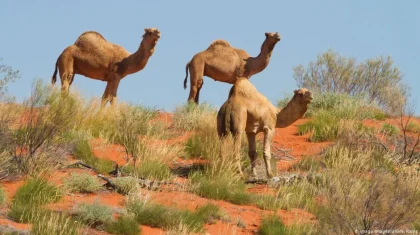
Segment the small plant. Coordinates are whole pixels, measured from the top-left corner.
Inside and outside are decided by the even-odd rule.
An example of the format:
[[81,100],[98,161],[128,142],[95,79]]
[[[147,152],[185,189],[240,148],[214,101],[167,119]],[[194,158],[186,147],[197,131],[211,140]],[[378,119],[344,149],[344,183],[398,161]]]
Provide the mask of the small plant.
[[141,162],[140,162],[139,166],[135,170],[138,177],[153,180],[164,180],[169,179],[172,175],[171,171],[168,165],[161,161],[157,160],[145,160]]
[[71,173],[70,177],[64,180],[64,184],[65,188],[71,192],[90,193],[96,192],[100,190],[102,188],[102,184],[100,182],[97,177],[84,173],[78,174],[80,173]]
[[385,123],[382,126],[381,130],[383,130],[381,131],[385,133],[385,134],[393,136],[393,135],[397,135],[399,133],[399,129],[395,126],[391,124]]
[[3,188],[0,186],[0,206],[4,204],[6,200],[6,195]]
[[8,215],[13,219],[20,222],[25,222],[30,220],[30,217],[33,211],[41,211],[40,207],[45,204],[55,202],[59,200],[63,196],[59,189],[45,180],[40,178],[30,178],[24,185],[18,189],[14,198],[10,209]]
[[174,112],[173,123],[174,127],[181,130],[190,131],[199,129],[202,124],[204,119],[205,120],[210,117],[216,117],[216,111],[213,107],[206,103],[203,103],[198,105],[194,103],[188,103],[184,105],[176,108]]
[[321,165],[320,160],[315,158],[316,157],[309,156],[305,156],[295,164],[294,164],[292,168],[295,169],[305,171],[318,171],[321,167]]
[[82,139],[76,143],[76,146],[74,152],[74,156],[86,164],[91,166],[95,168],[99,173],[106,174],[114,169],[114,164],[112,161],[103,159],[96,158],[93,154],[89,144],[89,141],[86,139]]
[[135,219],[127,215],[125,215],[118,217],[117,221],[112,221],[111,223],[107,224],[106,229],[105,229],[108,233],[120,235],[137,235],[141,233],[141,231]]
[[288,234],[286,226],[282,223],[278,217],[274,216],[275,217],[266,217],[262,219],[261,225],[258,231],[258,234],[263,235],[283,235]]
[[40,214],[33,217],[32,223],[31,234],[36,235],[58,235],[56,234],[65,235],[76,235],[81,234],[79,230],[83,227],[79,222],[75,221],[69,216],[60,213],[48,212],[49,213]]
[[420,124],[417,122],[413,121],[409,121],[406,126],[407,131],[413,132],[416,133],[420,133]]
[[94,226],[101,224],[104,224],[112,219],[112,215],[113,211],[109,206],[103,205],[96,201],[96,202],[88,204],[86,203],[79,204],[76,209],[75,212],[80,220],[86,224]]
[[139,185],[138,180],[134,177],[129,176],[127,177],[120,177],[113,179],[112,183],[113,182],[116,186],[117,188],[117,192],[125,195],[131,193],[129,192],[134,192],[138,190],[139,189]]
[[180,210],[164,206],[163,205],[146,202],[139,200],[130,200],[127,204],[127,208],[129,212],[133,213],[137,222],[141,224],[146,225],[153,227],[157,227],[165,229],[170,229],[175,227],[182,223],[184,225],[188,228],[189,231],[195,232],[199,232],[203,230],[203,225],[207,222],[211,222],[215,219],[221,218],[222,215],[219,208],[217,206],[209,204],[202,207],[197,208],[196,212],[191,212],[187,210]]

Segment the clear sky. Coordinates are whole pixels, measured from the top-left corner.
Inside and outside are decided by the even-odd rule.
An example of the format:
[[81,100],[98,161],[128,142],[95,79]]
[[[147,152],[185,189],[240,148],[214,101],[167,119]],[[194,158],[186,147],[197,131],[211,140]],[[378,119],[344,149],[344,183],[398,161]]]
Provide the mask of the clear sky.
[[[29,96],[31,81],[35,78],[41,78],[46,82],[50,82],[56,60],[63,50],[74,42],[82,32],[90,30],[98,31],[110,42],[120,45],[133,53],[138,47],[145,28],[158,27],[162,33],[154,54],[143,71],[124,77],[119,87],[118,98],[126,102],[145,105],[170,111],[187,100],[189,89],[183,90],[183,82],[185,75],[185,66],[195,53],[205,49],[214,39],[225,39],[234,47],[245,49],[252,56],[256,56],[265,37],[264,32],[279,32],[282,39],[274,49],[270,63],[264,71],[252,77],[251,82],[274,103],[286,93],[290,93],[297,88],[293,75],[292,68],[300,63],[306,65],[311,61],[315,60],[317,55],[331,49],[346,57],[354,57],[359,61],[382,55],[391,56],[404,75],[403,82],[412,87],[412,98],[417,104],[417,115],[420,111],[420,95],[418,91],[420,87],[420,0],[367,0],[339,1],[335,0],[299,1],[247,1],[222,0],[202,1],[165,1],[161,0],[145,1],[132,0],[128,1],[83,0],[61,1],[52,0],[31,1],[1,0],[0,5],[0,57],[7,64],[21,71],[22,78],[10,86],[9,91],[20,100]],[[226,100],[231,85],[215,81],[205,76],[203,88],[200,95],[200,102],[206,101],[218,107]],[[74,83],[87,97],[102,96],[105,86],[104,82],[76,75]]]

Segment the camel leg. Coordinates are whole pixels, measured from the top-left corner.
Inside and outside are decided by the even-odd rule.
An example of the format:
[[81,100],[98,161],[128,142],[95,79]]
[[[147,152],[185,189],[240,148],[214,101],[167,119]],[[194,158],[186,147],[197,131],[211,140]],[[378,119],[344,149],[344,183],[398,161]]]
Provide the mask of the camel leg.
[[248,153],[251,163],[252,174],[255,178],[257,176],[256,171],[256,162],[257,158],[256,143],[256,134],[254,133],[247,133],[248,145],[249,148]]
[[205,64],[193,61],[192,62],[189,67],[190,71],[190,92],[188,100],[188,102],[194,102],[198,103],[196,100],[197,93],[199,90],[199,81],[201,81],[201,87],[203,83],[204,65]]
[[111,80],[107,82],[107,85],[104,92],[102,99],[101,107],[103,107],[107,104],[108,100],[111,104],[111,106],[114,106],[116,101],[117,91],[120,81],[118,75],[114,75],[114,79]]
[[203,81],[205,80],[201,79],[197,81],[197,92],[196,94],[195,101],[198,105],[199,102],[199,99],[200,91],[204,83]]
[[242,138],[242,133],[240,132],[234,136],[234,154],[237,165],[238,171],[238,173],[242,176],[244,175],[241,168],[241,154],[240,154]]
[[272,178],[271,161],[271,146],[272,138],[274,134],[274,130],[271,130],[267,128],[264,128],[264,146],[263,155],[266,167],[267,176],[268,178]]

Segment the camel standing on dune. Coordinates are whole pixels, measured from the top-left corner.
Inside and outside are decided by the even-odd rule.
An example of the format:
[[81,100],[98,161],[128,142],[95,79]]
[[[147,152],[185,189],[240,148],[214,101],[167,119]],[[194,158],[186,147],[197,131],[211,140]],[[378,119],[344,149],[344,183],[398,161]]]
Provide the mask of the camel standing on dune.
[[106,105],[109,100],[112,106],[116,102],[117,90],[121,79],[130,74],[135,73],[143,69],[154,52],[157,42],[160,37],[160,33],[158,29],[154,28],[146,28],[142,41],[138,49],[135,53],[131,54],[121,46],[109,42],[99,33],[92,31],[87,31],[80,35],[74,44],[66,48],[57,59],[55,70],[52,79],[52,84],[56,83],[57,67],[59,71],[61,80],[61,88],[63,92],[67,92],[73,81],[75,74],[80,74],[90,78],[107,82],[106,88],[102,98],[102,106]]
[[268,178],[272,178],[272,172],[270,164],[271,156],[271,143],[275,132],[275,128],[283,128],[289,126],[304,115],[313,97],[311,92],[304,88],[299,89],[294,91],[294,96],[284,108],[279,109],[272,105],[267,98],[260,94],[252,84],[245,78],[239,78],[230,91],[228,100],[223,104],[218,113],[217,118],[217,124],[218,134],[221,138],[231,133],[234,138],[234,149],[240,174],[242,174],[240,162],[240,151],[242,135],[245,131],[248,139],[249,149],[248,154],[251,161],[252,173],[256,177],[256,161],[257,157],[256,146],[256,135],[261,132],[264,132],[264,143],[263,154]]
[[242,49],[234,48],[225,40],[217,40],[211,43],[207,49],[196,54],[186,66],[186,76],[184,80],[184,90],[187,87],[188,69],[190,73],[190,92],[188,100],[190,102],[199,102],[199,94],[203,84],[203,75],[212,78],[216,81],[224,82],[232,84],[240,77],[244,77],[248,79],[253,75],[263,71],[268,66],[272,52],[277,42],[280,41],[280,35],[277,33],[265,33],[266,38],[262,45],[260,54],[256,57],[250,57],[248,53]]

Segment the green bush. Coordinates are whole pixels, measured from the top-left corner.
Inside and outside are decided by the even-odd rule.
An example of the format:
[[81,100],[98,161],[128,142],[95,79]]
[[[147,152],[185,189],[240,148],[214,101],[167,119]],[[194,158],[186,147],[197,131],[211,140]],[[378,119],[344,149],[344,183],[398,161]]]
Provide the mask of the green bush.
[[32,223],[31,234],[36,235],[58,235],[56,234],[65,235],[76,235],[80,234],[80,230],[82,227],[82,225],[69,216],[64,214],[51,212],[40,214],[33,217]]
[[395,126],[391,124],[385,123],[382,126],[381,131],[388,135],[393,136],[393,135],[397,135],[399,133],[399,129]]
[[82,222],[86,224],[96,226],[94,225],[104,224],[111,220],[112,218],[113,210],[109,206],[103,205],[98,202],[87,204],[89,203],[82,203],[78,205],[75,211],[77,215],[77,216]]
[[112,234],[123,235],[139,235],[141,232],[140,228],[137,223],[135,219],[126,215],[125,215],[118,217],[118,219],[107,224],[106,227],[105,231]]
[[139,188],[139,184],[138,180],[134,177],[130,176],[126,177],[120,177],[113,179],[112,183],[113,182],[117,188],[117,192],[123,194],[129,194],[130,192],[134,192],[138,190]]
[[202,103],[198,105],[194,103],[188,103],[182,106],[176,107],[173,118],[173,126],[178,129],[188,131],[196,130],[200,128],[203,120],[210,116],[214,117],[216,116],[216,112],[215,108],[210,105],[206,103]]
[[0,186],[0,205],[3,205],[5,203],[6,199],[6,195],[3,188]]
[[64,179],[64,184],[65,188],[71,192],[90,193],[96,192],[100,190],[101,190],[102,186],[101,182],[99,180],[96,176],[89,175],[88,173],[71,173],[69,178]]
[[168,207],[158,204],[143,202],[140,200],[131,200],[127,205],[128,211],[134,214],[137,222],[144,225],[166,229],[170,229],[182,224],[186,225],[189,231],[196,232],[203,231],[204,223],[211,222],[216,219],[222,218],[222,214],[220,210],[217,206],[210,204],[205,205],[201,207],[197,208],[195,212],[191,212],[187,210],[179,210],[174,208]]
[[407,131],[418,133],[420,132],[420,124],[417,122],[413,121],[409,121],[406,126]]
[[153,180],[165,180],[169,179],[172,175],[172,173],[168,165],[161,161],[157,160],[147,160],[145,159],[144,161],[140,162],[138,167],[135,170],[138,177]]
[[57,202],[62,196],[61,191],[56,187],[45,180],[40,178],[31,178],[21,187],[17,191],[9,211],[8,216],[17,221],[22,222],[26,222],[30,220],[30,216],[32,215],[34,211],[41,211],[40,207],[43,205],[54,202]]
[[266,217],[262,219],[261,225],[258,231],[258,234],[263,235],[281,235],[288,234],[286,226],[282,223],[278,217]]
[[93,154],[90,147],[89,143],[87,139],[82,139],[76,143],[76,146],[74,152],[74,156],[86,164],[91,166],[95,168],[99,173],[106,174],[114,169],[114,164],[112,161],[103,159],[96,158]]
[[197,195],[208,198],[218,200],[223,200],[228,201],[232,203],[240,205],[252,203],[252,196],[246,192],[244,183],[238,182],[232,183],[227,179],[216,179],[210,178],[205,175],[198,173],[190,175],[191,181],[194,185],[193,190]]

